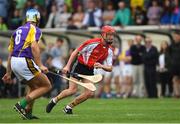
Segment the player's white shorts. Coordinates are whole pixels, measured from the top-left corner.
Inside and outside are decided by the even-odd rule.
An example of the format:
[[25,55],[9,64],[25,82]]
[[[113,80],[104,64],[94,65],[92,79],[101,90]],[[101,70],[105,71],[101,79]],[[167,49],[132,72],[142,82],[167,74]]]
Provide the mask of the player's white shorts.
[[132,76],[132,65],[128,64],[126,64],[126,66],[125,64],[123,68],[121,68],[121,73],[123,77],[128,76]]
[[106,72],[106,70],[104,74],[105,76],[106,77],[115,77],[120,76],[120,66],[118,65],[116,66],[114,66],[112,72]]
[[39,68],[32,59],[30,59],[22,57],[11,57],[11,68],[15,75],[19,80],[20,81],[22,81],[24,79],[28,81],[32,79],[34,77],[41,72]]
[[106,72],[102,69],[98,69],[94,68],[94,74],[99,74],[104,75],[105,73]]

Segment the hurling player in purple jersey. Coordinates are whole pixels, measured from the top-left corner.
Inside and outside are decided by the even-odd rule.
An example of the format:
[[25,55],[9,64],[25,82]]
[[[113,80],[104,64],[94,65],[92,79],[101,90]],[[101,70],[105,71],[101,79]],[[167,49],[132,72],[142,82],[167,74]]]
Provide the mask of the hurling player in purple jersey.
[[6,83],[10,80],[12,71],[21,83],[22,79],[27,81],[27,86],[29,87],[29,91],[26,96],[17,103],[14,105],[14,109],[21,115],[23,119],[38,119],[37,117],[32,115],[32,110],[34,101],[46,93],[51,89],[51,84],[46,75],[41,72],[45,73],[49,71],[48,70],[42,63],[40,57],[40,52],[38,42],[40,39],[42,34],[39,28],[37,27],[40,19],[40,13],[35,9],[29,9],[26,13],[26,24],[21,26],[15,30],[11,37],[9,46],[8,51],[9,49],[9,54],[7,68],[7,72],[4,76],[3,79]]

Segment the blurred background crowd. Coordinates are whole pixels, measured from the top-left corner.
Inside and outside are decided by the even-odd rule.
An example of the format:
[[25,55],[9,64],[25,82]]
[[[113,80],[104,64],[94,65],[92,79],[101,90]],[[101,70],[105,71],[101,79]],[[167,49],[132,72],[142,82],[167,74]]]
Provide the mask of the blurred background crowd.
[[[129,97],[138,98],[146,98],[144,97],[153,98],[171,97],[180,98],[180,83],[175,80],[176,76],[179,75],[180,69],[180,32],[178,31],[173,34],[174,40],[171,44],[165,40],[161,42],[159,49],[155,46],[151,37],[144,37],[140,35],[136,35],[133,39],[129,39],[126,43],[127,47],[123,49],[115,45],[114,44],[113,71],[110,73],[99,69],[95,69],[94,72],[95,74],[100,73],[104,76],[103,80],[97,84],[98,89],[95,95],[96,98],[131,98]],[[71,48],[68,55],[64,56],[62,46],[64,45],[64,41],[59,36],[55,43],[50,43],[45,47],[41,44],[41,58],[44,65],[47,66],[50,71],[54,71],[56,69],[62,69],[68,59],[74,48]],[[3,83],[1,79],[5,73],[6,69],[2,62],[2,58],[0,58],[0,97],[16,97],[20,96],[25,93],[25,85],[22,85],[27,82],[19,82],[13,75],[11,83],[7,84]],[[51,81],[53,85],[52,92],[48,93],[46,97],[51,97],[55,95],[68,86],[65,80],[61,79],[59,76],[48,73],[47,76]]]
[[[25,22],[25,11],[31,8],[37,8],[41,14],[40,28],[53,29],[51,28],[80,29],[85,29],[89,27],[100,27],[103,25],[108,25],[124,27],[133,25],[137,26],[142,25],[180,25],[180,4],[179,0],[0,0],[0,31],[5,31],[14,30]],[[114,45],[114,60],[113,64],[114,68],[112,73],[108,73],[101,70],[94,70],[95,73],[102,73],[104,77],[103,81],[97,84],[98,89],[94,97],[99,98],[142,98],[146,97],[150,98],[173,97],[180,98],[180,82],[175,81],[174,76],[180,73],[180,32],[176,31],[173,35],[173,41],[167,41],[163,38],[158,47],[154,41],[152,37],[145,37],[142,35],[138,35],[126,38],[125,47]],[[75,49],[72,46],[66,55],[63,47],[67,44],[62,37],[58,37],[54,42],[49,42],[45,45],[40,45],[42,63],[50,69],[48,70],[61,69],[67,61],[71,53]],[[6,84],[1,80],[6,71],[5,64],[3,64],[4,56],[0,56],[0,98],[14,98],[23,96],[26,91],[24,82],[19,83],[15,76],[12,75],[12,80],[10,84]],[[57,76],[51,74],[47,74],[53,85],[53,89],[44,97],[52,97],[68,86],[66,81]],[[0,44],[0,50],[4,49],[3,45]],[[5,40],[1,39],[2,43],[7,44]],[[76,41],[80,43],[80,38]],[[75,42],[76,38],[72,40]]]
[[106,24],[116,26],[139,25],[167,25],[171,24],[180,25],[180,10],[179,6],[180,4],[179,0],[0,0],[0,30],[15,29],[22,24],[23,24],[26,10],[31,9],[29,8],[34,8],[38,9],[41,14],[40,28],[60,28],[75,29],[91,27],[99,27]]

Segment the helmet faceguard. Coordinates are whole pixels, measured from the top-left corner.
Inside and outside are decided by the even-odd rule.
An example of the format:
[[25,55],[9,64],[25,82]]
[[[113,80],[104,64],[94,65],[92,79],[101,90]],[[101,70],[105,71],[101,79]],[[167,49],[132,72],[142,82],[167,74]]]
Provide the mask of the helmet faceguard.
[[37,26],[40,20],[40,12],[39,14],[38,10],[34,9],[29,9],[28,11],[27,9],[26,16],[26,22],[32,22],[36,23]]
[[111,44],[112,44],[115,37],[116,32],[114,28],[110,26],[103,26],[101,30],[101,35],[105,42],[110,45]]

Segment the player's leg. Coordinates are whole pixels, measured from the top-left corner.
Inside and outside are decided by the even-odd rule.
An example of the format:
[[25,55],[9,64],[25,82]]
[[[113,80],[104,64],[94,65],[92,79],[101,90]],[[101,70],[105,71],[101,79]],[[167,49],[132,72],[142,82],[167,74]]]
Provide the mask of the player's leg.
[[102,81],[99,82],[98,85],[97,93],[95,94],[95,98],[100,98],[104,91],[104,76],[102,80]]
[[37,88],[32,91],[27,95],[26,96],[26,97],[21,100],[19,101],[21,102],[16,103],[14,107],[25,119],[29,119],[28,116],[28,115],[25,110],[25,109],[27,106],[27,105],[32,103],[36,99],[48,92],[51,88],[51,86],[50,82],[46,76],[47,75],[42,74],[44,73],[40,73],[33,78],[27,82],[27,85],[31,87],[32,87],[36,86]]
[[[89,98],[93,97],[94,96],[94,92],[87,89],[85,89],[83,93],[78,96],[71,102],[69,102],[71,103],[67,105],[63,110],[66,114],[72,114],[72,109],[79,104],[85,101]],[[84,82],[86,82],[85,80]]]
[[[30,120],[31,119],[40,119],[32,114],[33,110],[33,106],[35,101],[33,101],[27,105],[25,109],[26,109],[26,113],[28,114]],[[32,86],[30,87],[31,86],[27,87],[27,94],[25,95],[28,95],[34,90],[38,87],[35,86]]]
[[103,79],[98,83],[98,87],[97,91],[95,95],[95,98],[100,98],[102,95],[104,91],[104,87],[105,83],[104,82],[105,78],[104,80],[105,72],[103,70],[99,69],[96,69],[95,67],[94,71],[94,75],[97,74],[102,74],[103,75]]
[[[55,106],[58,101],[64,98],[74,94],[77,92],[78,86],[78,85],[72,82],[69,82],[69,88],[64,90],[59,94],[55,97],[51,99],[47,106],[46,107],[46,111],[47,113],[51,112],[52,108]],[[78,79],[71,77],[70,76],[71,79],[76,80]]]

